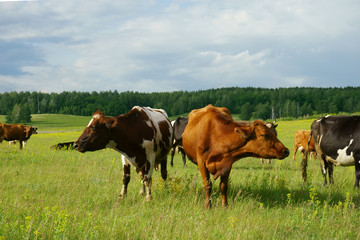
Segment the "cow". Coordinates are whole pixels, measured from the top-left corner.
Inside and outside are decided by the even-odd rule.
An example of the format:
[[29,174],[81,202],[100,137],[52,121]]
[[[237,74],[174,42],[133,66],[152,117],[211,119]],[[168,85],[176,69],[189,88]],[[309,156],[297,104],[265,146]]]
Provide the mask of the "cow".
[[[333,165],[338,166],[355,166],[355,187],[359,187],[360,173],[360,116],[331,116],[329,115],[314,121],[311,126],[311,135],[314,140],[316,152],[320,159],[321,171],[324,178],[324,185],[327,185],[327,171],[329,176],[329,183],[334,184],[333,175]],[[302,172],[303,180],[306,181],[307,173],[306,175],[307,161],[307,154],[305,153],[302,164]]]
[[32,126],[28,126],[21,124],[6,124],[0,123],[0,128],[4,129],[0,133],[2,132],[2,136],[0,138],[0,144],[3,140],[10,141],[15,141],[19,142],[20,148],[21,150],[31,136],[33,134],[37,134],[37,128]]
[[245,157],[252,157],[274,159],[272,158],[283,159],[289,155],[289,150],[282,144],[271,130],[267,127],[263,121],[259,120],[254,121],[251,125],[244,124],[234,121],[229,110],[224,107],[216,107],[209,105],[203,108],[192,110],[189,115],[189,121],[185,129],[183,136],[183,147],[189,159],[198,166],[203,182],[205,193],[205,208],[211,208],[211,201],[210,197],[211,193],[212,185],[210,178],[211,173],[215,181],[220,175],[220,187],[222,198],[222,206],[227,206],[227,193],[229,176],[233,162]]
[[140,174],[143,184],[140,193],[143,195],[146,191],[146,201],[152,200],[151,192],[151,188],[153,169],[158,168],[159,163],[161,167],[161,176],[165,181],[167,177],[167,157],[172,145],[172,137],[173,133],[171,124],[164,110],[135,106],[128,113],[113,117],[107,117],[100,111],[96,111],[82,134],[74,144],[74,148],[80,152],[94,151],[106,148],[111,148],[122,154],[123,174],[123,186],[119,198],[121,199],[125,197],[130,179],[130,168],[132,164]]
[[[305,149],[306,151],[308,141],[310,136],[311,130],[297,130],[295,134],[295,138],[293,152],[293,160],[295,161],[296,154],[298,149],[304,158]],[[316,155],[315,144],[313,139],[311,136],[308,148],[308,153],[312,154],[314,157],[314,159],[317,159]]]
[[178,149],[178,152],[180,152],[182,156],[183,161],[183,165],[186,166],[186,155],[183,149],[182,143],[182,139],[183,133],[188,122],[188,118],[186,117],[180,116],[182,117],[179,117],[173,121],[171,123],[173,127],[173,145],[171,149],[171,159],[170,163],[172,167],[173,165],[173,160],[176,148]]
[[54,145],[50,147],[50,149],[61,150],[70,150],[68,149],[72,150],[74,149],[73,144],[74,146],[74,141],[70,142],[59,143]]

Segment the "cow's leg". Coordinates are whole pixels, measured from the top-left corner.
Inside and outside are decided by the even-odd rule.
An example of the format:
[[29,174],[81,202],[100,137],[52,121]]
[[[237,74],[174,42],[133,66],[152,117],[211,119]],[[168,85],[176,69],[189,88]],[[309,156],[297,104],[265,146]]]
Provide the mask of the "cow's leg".
[[327,172],[328,164],[324,158],[324,157],[322,154],[320,157],[320,166],[322,174],[324,178],[324,186],[327,186],[328,182],[327,184]]
[[128,184],[130,180],[130,172],[131,166],[129,162],[128,162],[124,156],[122,156],[123,174],[123,184],[121,192],[119,196],[120,199],[124,198],[127,193],[127,190]]
[[228,182],[229,177],[230,173],[230,169],[229,171],[225,173],[222,175],[221,176],[220,188],[222,197],[222,207],[226,207],[228,204],[227,198]]
[[19,140],[20,149],[24,148],[23,147],[23,141],[21,140]]
[[271,164],[271,159],[267,159],[267,163],[270,164]]
[[355,173],[356,179],[354,187],[355,188],[359,187],[360,173],[360,163],[359,161],[360,157],[356,158],[355,159]]
[[264,162],[263,158],[260,158],[260,163],[263,164],[264,164]]
[[171,162],[170,163],[173,168],[173,160],[175,152],[175,148],[173,148],[175,147],[171,148]]
[[293,151],[293,161],[295,161],[295,159],[296,153],[298,149],[297,145],[295,145]]
[[145,193],[145,186],[144,181],[145,171],[144,173],[145,169],[141,169],[140,171],[140,175],[141,183],[142,183],[141,188],[139,194],[140,195],[144,195]]
[[146,163],[145,170],[144,168],[142,169],[143,175],[143,185],[141,189],[140,193],[142,196],[145,192],[146,194],[146,198],[145,196],[146,201],[151,201],[152,199],[151,192],[152,174],[154,167],[155,161],[155,157],[154,155],[154,160],[150,162],[149,161]]
[[301,162],[302,170],[302,177],[304,182],[306,182],[307,178],[307,165],[308,163],[307,154],[305,154],[302,159],[302,164]]
[[186,166],[186,154],[183,148],[181,147],[179,147],[179,151],[181,152],[183,162],[183,166]]
[[166,180],[167,178],[167,157],[165,157],[161,162],[161,175],[163,180]]
[[211,199],[210,197],[212,189],[212,184],[210,179],[210,175],[208,170],[205,165],[206,164],[201,161],[198,161],[198,165],[201,175],[203,182],[204,189],[205,193],[205,202],[204,207],[207,208],[211,208]]
[[333,173],[333,167],[334,165],[330,162],[328,162],[328,168],[329,182],[330,184],[334,184]]

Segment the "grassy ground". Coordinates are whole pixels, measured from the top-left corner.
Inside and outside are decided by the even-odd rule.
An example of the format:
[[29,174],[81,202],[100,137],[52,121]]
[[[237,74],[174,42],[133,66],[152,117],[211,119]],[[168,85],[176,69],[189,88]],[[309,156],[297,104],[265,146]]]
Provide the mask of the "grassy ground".
[[[360,239],[360,228],[358,222],[360,215],[359,190],[353,188],[355,179],[353,167],[345,168],[337,167],[334,172],[335,184],[329,187],[322,187],[323,180],[319,168],[319,161],[309,160],[309,181],[305,184],[301,181],[300,156],[294,162],[291,155],[283,161],[273,160],[271,165],[261,165],[258,159],[250,158],[242,159],[234,164],[230,177],[229,206],[225,209],[221,207],[219,180],[214,182],[212,199],[213,209],[203,210],[204,196],[200,174],[196,166],[188,161],[187,167],[183,167],[180,155],[176,155],[174,168],[168,167],[168,181],[162,181],[159,172],[154,172],[153,189],[153,201],[149,203],[138,194],[140,187],[139,177],[133,169],[127,197],[121,201],[117,199],[122,183],[122,171],[120,154],[112,150],[105,150],[82,154],[75,151],[62,151],[50,150],[50,146],[56,143],[77,140],[90,118],[86,118],[62,115],[38,115],[33,117],[34,125],[38,127],[40,134],[32,136],[24,150],[20,151],[17,146],[11,146],[6,142],[0,143],[0,239],[244,239]],[[295,131],[299,129],[309,129],[312,120],[279,122],[278,131],[280,140],[292,151]]]

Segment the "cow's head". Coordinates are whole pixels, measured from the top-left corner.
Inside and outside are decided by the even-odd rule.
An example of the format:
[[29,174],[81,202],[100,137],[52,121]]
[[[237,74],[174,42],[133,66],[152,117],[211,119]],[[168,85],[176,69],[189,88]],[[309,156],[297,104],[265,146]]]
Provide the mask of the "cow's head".
[[268,127],[266,125],[263,121],[258,120],[254,121],[252,125],[247,127],[247,129],[240,134],[248,140],[245,146],[248,152],[252,153],[252,156],[263,158],[272,159],[276,158],[281,159],[288,157],[289,153],[289,149],[284,146],[279,140],[272,130]]
[[111,130],[116,124],[116,119],[104,116],[104,112],[98,111],[93,114],[93,118],[92,118],[80,137],[74,144],[74,148],[80,152],[93,151],[104,149],[110,141],[111,137]]
[[33,126],[25,126],[25,135],[26,139],[29,139],[32,134],[37,134],[37,128]]

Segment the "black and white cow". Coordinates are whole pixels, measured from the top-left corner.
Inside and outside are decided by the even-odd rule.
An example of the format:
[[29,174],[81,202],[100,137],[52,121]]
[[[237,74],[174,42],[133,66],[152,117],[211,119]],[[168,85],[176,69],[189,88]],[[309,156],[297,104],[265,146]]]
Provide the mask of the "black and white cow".
[[[318,156],[320,156],[321,170],[324,177],[324,185],[327,185],[327,181],[326,177],[328,171],[329,178],[329,182],[333,184],[333,165],[338,166],[355,166],[355,177],[356,175],[355,187],[359,187],[360,173],[360,116],[326,116],[314,121],[311,126],[311,134],[309,139],[310,141],[312,135],[315,142],[315,148]],[[306,180],[307,154],[307,149],[303,161],[303,179]]]
[[122,154],[123,168],[123,186],[119,197],[122,198],[127,194],[127,187],[130,180],[130,165],[133,165],[140,174],[143,184],[140,194],[144,194],[146,190],[146,201],[151,200],[151,186],[153,170],[160,164],[162,178],[165,180],[167,176],[167,157],[172,145],[172,138],[173,132],[171,124],[165,111],[160,109],[154,109],[147,107],[140,107],[136,106],[127,113],[114,117],[106,117],[103,112],[98,111],[93,114],[93,117],[78,140],[74,144],[74,148],[81,152],[94,151],[106,148],[112,148]]
[[173,121],[171,123],[173,127],[173,138],[174,138],[173,142],[173,146],[171,150],[171,161],[170,163],[172,167],[173,165],[173,160],[176,148],[178,149],[178,152],[180,152],[182,156],[184,167],[186,164],[186,155],[182,145],[182,137],[186,126],[188,122],[188,118],[186,117],[181,117],[183,116],[179,117]]

